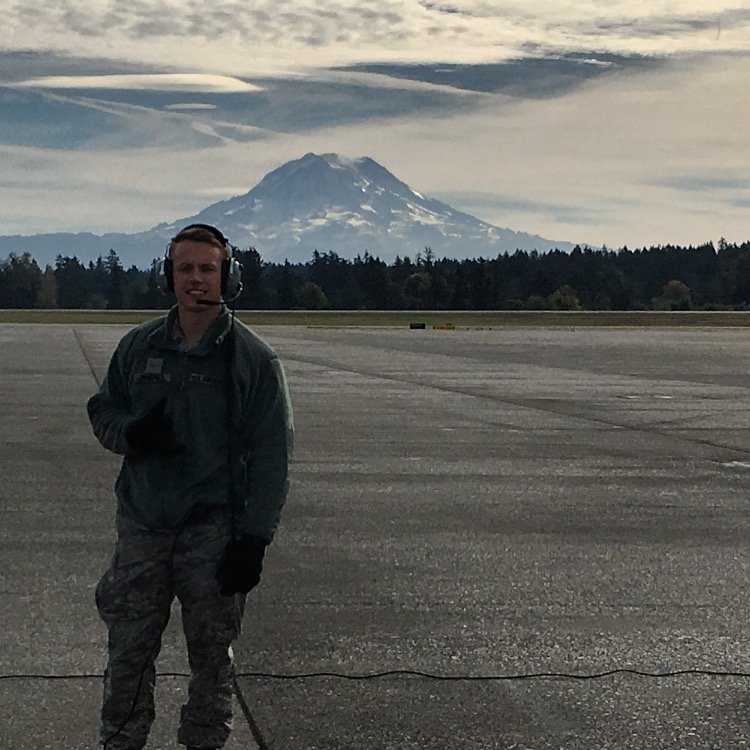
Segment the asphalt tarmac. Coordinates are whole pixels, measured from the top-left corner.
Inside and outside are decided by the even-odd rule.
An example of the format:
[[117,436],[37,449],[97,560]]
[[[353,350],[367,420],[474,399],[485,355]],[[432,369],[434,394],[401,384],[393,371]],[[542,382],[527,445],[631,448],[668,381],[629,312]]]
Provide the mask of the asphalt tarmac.
[[[291,494],[259,588],[252,593],[236,654],[240,689],[266,747],[274,750],[539,749],[624,750],[739,748],[750,746],[750,677],[698,674],[654,677],[623,672],[590,680],[582,677],[612,670],[750,672],[747,586],[750,563],[750,434],[748,430],[750,351],[746,329],[596,329],[434,330],[278,327],[258,329],[284,360],[293,397],[297,435]],[[93,589],[110,556],[114,539],[112,487],[120,460],[101,449],[90,431],[84,408],[125,326],[5,325],[0,327],[0,511],[0,747],[12,750],[94,750],[107,636],[94,608]],[[157,716],[148,750],[176,748],[176,724],[188,683],[184,677],[164,676],[157,683]],[[157,667],[160,672],[188,671],[176,605]],[[258,747],[239,705],[229,750]],[[410,671],[361,681],[344,678],[393,670]],[[319,671],[343,676],[282,678]],[[414,671],[455,678],[437,681]],[[581,677],[534,677],[558,672]]]

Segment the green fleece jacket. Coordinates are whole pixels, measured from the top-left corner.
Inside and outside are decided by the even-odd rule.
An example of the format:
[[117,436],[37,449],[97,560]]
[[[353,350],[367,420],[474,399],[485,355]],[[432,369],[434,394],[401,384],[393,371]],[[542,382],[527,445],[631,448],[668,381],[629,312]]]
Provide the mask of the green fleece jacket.
[[[288,490],[288,464],[293,444],[292,410],[283,367],[272,348],[237,320],[232,330],[230,314],[224,310],[196,346],[185,351],[178,333],[176,307],[168,315],[138,326],[126,334],[117,347],[99,391],[88,400],[87,409],[95,436],[106,449],[125,456],[115,487],[119,513],[152,529],[178,529],[196,508],[229,505],[232,483],[237,530],[272,540]],[[186,451],[168,456],[134,454],[125,437],[126,427],[164,397],[167,401],[166,413],[172,420],[177,441],[185,446]]]

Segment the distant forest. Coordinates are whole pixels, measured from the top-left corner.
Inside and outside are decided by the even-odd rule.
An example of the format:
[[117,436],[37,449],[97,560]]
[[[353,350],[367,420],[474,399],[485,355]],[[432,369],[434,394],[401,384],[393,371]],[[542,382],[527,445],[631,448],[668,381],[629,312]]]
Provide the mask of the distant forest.
[[[736,246],[721,239],[716,247],[711,243],[695,247],[661,246],[632,250],[625,248],[614,250],[576,247],[571,253],[522,251],[469,260],[437,259],[429,247],[413,259],[397,257],[390,265],[367,253],[352,260],[344,259],[334,252],[314,252],[308,263],[265,263],[254,247],[237,253],[243,267],[243,291],[236,303],[238,309],[489,310],[750,310],[750,241]],[[45,308],[158,309],[168,308],[174,300],[158,291],[155,260],[150,269],[124,268],[115,250],[83,265],[76,257],[58,256],[55,265],[42,269],[29,254],[11,255],[0,263],[0,308]]]

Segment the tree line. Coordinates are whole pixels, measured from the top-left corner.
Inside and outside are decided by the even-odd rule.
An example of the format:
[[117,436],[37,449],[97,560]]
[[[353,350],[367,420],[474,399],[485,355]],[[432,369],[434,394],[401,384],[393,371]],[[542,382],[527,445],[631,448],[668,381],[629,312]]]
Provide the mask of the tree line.
[[[314,251],[309,261],[295,264],[265,262],[255,248],[238,251],[237,256],[243,266],[243,290],[236,303],[238,309],[264,309],[579,310],[631,310],[750,309],[750,242],[731,244],[722,239],[718,242],[686,247],[669,245],[630,250],[626,247],[616,250],[576,247],[571,253],[524,251],[468,260],[438,259],[429,247],[412,259],[398,256],[390,265],[367,252],[349,261],[335,253]],[[156,259],[148,269],[124,268],[115,250],[110,251],[85,265],[74,256],[59,255],[54,265],[41,268],[30,254],[12,254],[0,263],[0,308],[34,308],[165,309],[174,301],[159,290]]]

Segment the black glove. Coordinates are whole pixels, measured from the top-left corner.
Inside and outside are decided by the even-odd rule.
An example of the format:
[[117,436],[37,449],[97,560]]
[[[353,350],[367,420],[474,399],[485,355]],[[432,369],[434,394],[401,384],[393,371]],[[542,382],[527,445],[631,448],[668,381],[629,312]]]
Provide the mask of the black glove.
[[259,583],[261,577],[263,556],[268,543],[265,539],[249,534],[244,534],[228,543],[225,549],[216,573],[216,578],[219,584],[221,594],[225,596],[231,596],[237,593],[247,593]]
[[165,414],[166,397],[158,402],[142,415],[131,423],[125,430],[125,438],[134,453],[142,455],[150,454],[169,455],[184,451],[185,447],[177,441],[174,432],[171,418]]

